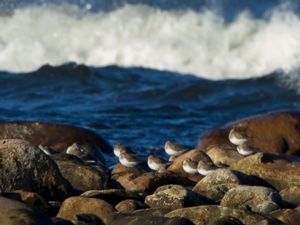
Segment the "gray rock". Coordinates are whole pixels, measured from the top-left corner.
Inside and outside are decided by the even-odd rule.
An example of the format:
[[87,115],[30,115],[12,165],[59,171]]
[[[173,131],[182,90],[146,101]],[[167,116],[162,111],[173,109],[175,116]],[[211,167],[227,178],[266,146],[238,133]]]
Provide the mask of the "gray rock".
[[118,212],[125,213],[130,213],[136,210],[147,208],[149,207],[143,202],[136,200],[131,199],[127,199],[120,202],[115,206],[115,208]]
[[219,145],[215,145],[209,146],[206,150],[208,155],[213,161],[216,165],[221,164],[230,165],[244,157],[242,156],[237,152],[236,147],[228,144],[217,144]]
[[165,215],[167,217],[171,218],[178,217],[185,218],[197,225],[215,225],[221,218],[226,217],[231,217],[242,222],[244,224],[250,225],[254,224],[258,225],[271,225],[282,224],[281,222],[275,219],[269,218],[246,210],[236,209],[225,207],[214,205],[208,206],[201,206],[185,208],[175,210]]
[[178,185],[166,185],[159,187],[152,195],[148,195],[145,199],[145,203],[151,207],[151,208],[168,209],[175,209],[182,208],[188,206],[202,205],[208,203],[207,199],[203,197],[198,194],[191,191],[182,186]]
[[281,200],[279,194],[274,189],[258,186],[237,186],[237,187],[230,189],[224,196],[222,200],[220,205],[225,207],[238,208],[248,210],[258,213],[265,214],[269,213],[279,208],[280,202]]
[[20,189],[38,193],[47,199],[60,199],[65,198],[68,193],[72,190],[68,181],[63,178],[55,162],[37,147],[26,141],[17,139],[5,139],[0,141],[0,192],[8,192]]
[[113,219],[115,210],[114,209],[110,204],[103,200],[99,199],[83,197],[73,197],[66,199],[63,203],[57,215],[57,217],[67,220],[77,220],[77,216],[75,215],[82,214],[93,215],[98,217],[100,219],[106,224],[110,222]]
[[300,186],[295,186],[288,188],[280,191],[280,195],[282,199],[284,202],[289,204],[293,206],[300,206]]
[[85,191],[92,190],[99,190],[107,188],[108,176],[105,172],[104,169],[99,166],[92,166],[87,164],[75,156],[64,154],[59,155],[53,155],[52,157],[56,162],[61,173],[64,178],[67,179],[72,186],[74,190],[81,193]]
[[109,225],[156,225],[193,225],[191,222],[183,218],[171,218],[159,217],[149,216],[131,215],[127,215],[125,216],[120,216],[116,219],[112,221]]
[[228,190],[242,184],[248,185],[267,185],[261,180],[253,176],[249,176],[238,171],[227,169],[217,169],[217,170],[209,174],[197,183],[193,189],[193,191],[201,194],[207,197],[216,201],[220,201]]
[[24,204],[18,201],[3,197],[0,196],[0,224],[7,225],[37,225],[41,224],[46,225],[53,225],[53,223],[50,218],[49,218],[40,212],[31,208]]

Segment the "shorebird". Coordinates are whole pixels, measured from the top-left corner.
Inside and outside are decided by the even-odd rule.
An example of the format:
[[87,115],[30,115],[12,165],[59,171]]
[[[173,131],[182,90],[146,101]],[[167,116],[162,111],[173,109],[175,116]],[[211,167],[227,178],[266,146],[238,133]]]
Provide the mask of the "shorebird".
[[241,155],[246,156],[247,156],[254,153],[258,151],[257,149],[249,146],[245,144],[237,146],[237,150]]
[[114,147],[114,151],[113,149],[115,156],[119,157],[121,153],[132,154],[133,152],[129,149],[125,147],[121,144],[117,143],[119,144],[116,144]]
[[173,155],[171,155],[168,160],[169,162],[173,162],[177,157]]
[[176,144],[175,144],[170,141],[166,141],[165,146],[165,150],[168,155],[173,156],[178,156],[182,154],[188,150],[186,147]]
[[148,158],[147,163],[150,169],[157,171],[161,169],[163,169],[167,167],[169,164],[170,166],[170,162],[165,160],[162,158],[156,156],[150,155]]
[[247,135],[245,131],[236,130],[235,128],[234,128],[230,130],[229,136],[229,140],[232,144],[237,145],[242,145],[246,143],[247,141]]
[[205,152],[202,151],[201,150],[197,156],[199,160],[198,162],[197,169],[199,173],[200,174],[205,176],[214,171],[218,168],[213,162],[211,159]]
[[52,155],[51,151],[52,151],[50,147],[45,146],[41,145],[38,146],[40,150],[41,150],[47,155]]
[[74,155],[81,159],[86,157],[90,154],[88,152],[76,143],[74,143],[68,147],[66,151],[66,154]]
[[121,152],[119,156],[119,160],[122,165],[126,167],[134,167],[141,163],[143,161],[134,155],[129,153],[123,153]]
[[187,173],[192,174],[198,173],[197,166],[198,162],[191,159],[192,158],[188,158],[184,160],[182,166],[183,170]]

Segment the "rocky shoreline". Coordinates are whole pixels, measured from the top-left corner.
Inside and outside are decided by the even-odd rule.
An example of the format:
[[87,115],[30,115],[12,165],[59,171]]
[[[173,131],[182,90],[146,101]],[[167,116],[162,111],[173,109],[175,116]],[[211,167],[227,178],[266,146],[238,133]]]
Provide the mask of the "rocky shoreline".
[[[45,123],[16,122],[0,123],[0,224],[17,225],[33,225],[37,224],[54,225],[119,225],[123,224],[134,225],[200,225],[281,224],[298,225],[300,216],[300,163],[295,162],[300,159],[300,114],[289,112],[277,112],[245,119],[208,132],[202,136],[197,147],[188,151],[177,157],[165,171],[158,172],[143,168],[129,168],[119,164],[110,171],[105,164],[102,153],[112,153],[112,147],[101,137],[85,129],[64,125]],[[181,165],[185,159],[192,157],[200,151],[206,152],[213,162],[227,166],[210,172],[207,176],[186,174]],[[248,156],[242,156],[236,151],[236,147],[228,141],[228,132],[233,128],[246,132],[252,146],[261,150]],[[76,142],[92,155],[92,159],[85,159],[66,153],[67,147]],[[52,152],[48,155],[40,147],[44,146]]]

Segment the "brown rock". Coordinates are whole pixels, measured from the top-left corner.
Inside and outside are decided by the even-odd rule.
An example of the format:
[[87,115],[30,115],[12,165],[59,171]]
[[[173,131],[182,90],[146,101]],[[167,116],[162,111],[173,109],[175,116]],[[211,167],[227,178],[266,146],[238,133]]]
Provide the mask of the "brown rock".
[[281,200],[279,194],[275,191],[273,189],[259,186],[248,186],[240,185],[233,188],[228,191],[224,196],[220,204],[222,206],[233,208],[237,208],[247,210],[258,213],[262,214],[266,214],[271,212],[279,208],[280,202]]
[[148,172],[147,172],[139,174],[133,173],[116,174],[112,176],[112,179],[116,181],[117,182],[128,191],[133,191],[147,193],[151,193],[158,187],[167,184],[179,184],[185,186],[191,186],[195,184],[194,182],[186,178],[177,176],[176,174],[166,173]]
[[224,164],[225,165],[230,165],[238,161],[244,157],[242,156],[237,152],[236,147],[228,144],[218,144],[220,145],[215,145],[209,146],[206,150],[208,155],[216,165]]
[[52,221],[50,219],[40,212],[36,210],[34,210],[23,203],[22,203],[18,201],[3,197],[0,196],[0,224],[7,225],[37,225],[41,224],[46,225],[53,225]]
[[300,206],[300,186],[292,186],[292,187],[284,189],[280,191],[280,195],[282,199],[284,202],[289,204],[293,206]]
[[78,192],[82,192],[90,190],[99,190],[107,188],[108,177],[104,171],[101,167],[93,167],[87,164],[83,161],[76,157],[71,155],[63,154],[65,155],[59,155],[53,156],[53,158],[57,164],[60,171],[63,177],[69,181],[74,190]]
[[131,215],[127,215],[125,216],[120,216],[116,219],[112,221],[109,225],[156,225],[193,225],[191,222],[183,218],[171,218],[159,217],[149,216]]
[[300,155],[300,113],[284,112],[276,112],[274,113],[266,114],[248,118],[242,120],[228,125],[222,128],[213,130],[208,132],[203,135],[198,144],[197,148],[205,150],[209,146],[217,144],[230,144],[228,137],[229,132],[232,127],[238,129],[243,130],[248,134],[249,138],[248,144],[252,146],[268,152],[282,153],[286,153],[290,155]]
[[263,181],[260,180],[255,177],[246,175],[239,171],[236,171],[228,169],[219,169],[209,174],[196,184],[194,188],[193,187],[193,191],[201,194],[207,197],[216,201],[220,201],[223,197],[226,192],[232,188],[236,187],[236,186],[241,184],[258,185],[265,185]]
[[142,209],[134,211],[133,214],[139,215],[142,216],[148,216],[163,217],[168,213],[172,211],[173,210],[167,209],[158,209],[148,208],[146,209]]
[[144,203],[140,201],[131,199],[127,199],[122,201],[115,206],[115,208],[118,212],[125,213],[130,213],[136,210],[141,209],[147,208],[148,206]]
[[209,206],[201,206],[186,208],[178,209],[166,214],[166,217],[171,217],[169,218],[178,217],[185,218],[191,221],[197,225],[205,225],[209,224],[214,225],[223,217],[231,217],[240,221],[244,224],[259,224],[270,225],[281,224],[280,222],[274,219],[268,218],[261,215],[238,209],[234,209],[215,205],[211,205]]
[[112,205],[114,206],[120,202],[124,200],[131,199],[135,200],[139,200],[144,201],[146,195],[144,193],[140,192],[133,191],[129,191],[122,189],[106,189],[104,190],[92,190],[84,192],[84,193],[80,195],[84,197],[98,198],[104,200],[108,202]]
[[44,212],[46,212],[48,208],[47,202],[43,199],[43,197],[38,194],[34,192],[30,192],[22,190],[17,190],[10,192],[2,193],[2,196],[5,197],[19,201],[23,202],[28,206],[37,208],[43,211]]
[[110,204],[105,201],[100,199],[81,197],[72,197],[67,199],[63,202],[63,203],[57,215],[57,217],[68,220],[75,220],[77,219],[76,215],[81,214],[90,214],[94,215],[98,217],[106,224],[110,222],[113,218],[113,214],[115,210],[113,208]]
[[76,142],[81,145],[86,145],[90,147],[94,147],[99,149],[103,152],[112,152],[112,147],[102,138],[98,135],[93,132],[86,129],[72,126],[68,125],[49,123],[43,122],[0,122],[0,139],[23,139],[28,141],[36,145],[41,145],[50,147],[55,150],[59,152],[66,150],[67,147]]
[[294,186],[300,186],[300,164],[296,163],[292,163],[282,160],[278,160],[270,158],[270,155],[263,153],[256,153],[256,154],[246,157],[235,163],[230,168],[238,170],[246,174],[256,176],[264,180],[270,184],[278,190],[280,190]]
[[176,209],[185,207],[189,206],[202,205],[209,202],[207,199],[194,192],[191,191],[180,185],[174,185],[170,184],[172,185],[168,185],[160,186],[152,195],[148,195],[145,199],[145,203],[151,207],[151,208],[168,209]]
[[282,213],[276,218],[281,221],[285,224],[292,225],[299,225],[300,211],[300,207],[298,207],[294,209],[287,209],[282,212]]
[[0,141],[0,191],[4,192],[8,192],[20,189],[38,193],[48,199],[60,199],[65,197],[71,190],[70,184],[62,177],[55,162],[38,148],[27,141],[15,139],[6,139]]

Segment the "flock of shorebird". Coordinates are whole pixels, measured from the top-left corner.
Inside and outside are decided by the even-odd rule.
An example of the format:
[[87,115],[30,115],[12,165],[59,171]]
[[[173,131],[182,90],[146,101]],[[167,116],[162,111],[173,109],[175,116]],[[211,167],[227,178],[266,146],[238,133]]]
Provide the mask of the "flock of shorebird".
[[[186,173],[191,174],[196,174],[198,173],[205,176],[210,173],[217,169],[226,166],[224,165],[216,165],[208,155],[203,151],[198,151],[193,157],[185,159],[182,164],[182,168]],[[175,144],[170,141],[166,141],[164,148],[166,153],[169,155],[169,159],[167,160],[157,156],[152,155],[148,156],[147,161],[147,166],[152,170],[159,171],[164,171],[172,162],[176,158],[186,152],[190,150],[182,145]],[[237,146],[236,149],[241,155],[246,156],[258,151],[247,144],[248,138],[246,133],[242,131],[237,130],[233,128],[230,130],[228,138],[231,143]],[[116,144],[114,147],[114,154],[118,157],[119,161],[123,166],[128,167],[136,167],[144,161],[138,157],[129,149],[120,144]],[[90,164],[95,165],[101,165],[101,160],[93,154],[86,150],[76,143],[74,143],[68,147],[65,153],[70,155],[74,155],[79,158]],[[39,147],[42,151],[48,155],[52,155],[51,149],[40,145]]]
[[[182,169],[187,173],[192,174],[196,174],[198,173],[205,176],[217,169],[224,166],[222,165],[216,165],[208,155],[203,151],[198,151],[197,154],[190,158],[185,159],[182,164]],[[174,143],[170,141],[166,141],[164,148],[166,153],[169,155],[169,160],[166,160],[160,157],[152,155],[148,156],[147,160],[147,164],[150,169],[157,171],[165,170],[167,166],[169,166],[175,158],[190,150],[185,147]],[[234,128],[230,130],[228,138],[231,143],[237,146],[236,149],[241,155],[246,156],[251,154],[257,150],[247,145],[248,138],[245,132],[236,130]],[[114,154],[118,157],[121,164],[126,167],[135,167],[144,162],[139,157],[135,156],[131,150],[127,148],[120,144],[116,144],[114,147]]]

